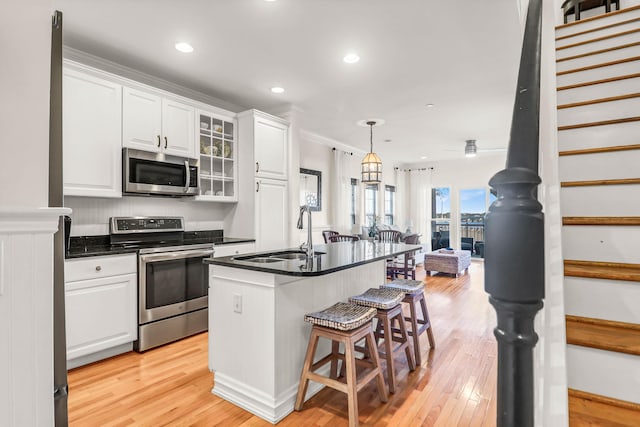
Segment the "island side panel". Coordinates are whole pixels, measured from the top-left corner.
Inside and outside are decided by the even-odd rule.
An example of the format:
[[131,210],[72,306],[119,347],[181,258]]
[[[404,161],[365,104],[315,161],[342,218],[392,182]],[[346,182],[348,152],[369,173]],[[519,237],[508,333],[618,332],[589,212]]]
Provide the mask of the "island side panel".
[[[213,393],[273,423],[273,401],[275,377],[275,314],[275,276],[271,274],[212,265],[210,269],[209,310],[209,367],[214,373],[214,384]],[[234,295],[239,295],[241,299],[241,312],[235,312]]]
[[[347,302],[349,297],[359,294],[370,288],[376,288],[386,282],[386,274],[385,261],[383,260],[321,276],[310,277],[276,286],[275,310],[276,366],[275,384],[276,412],[281,418],[293,411],[299,380],[311,330],[311,325],[303,320],[305,314],[324,309],[340,301]],[[321,339],[315,360],[318,360],[331,352],[328,340]],[[321,384],[310,382],[307,399],[322,388]]]

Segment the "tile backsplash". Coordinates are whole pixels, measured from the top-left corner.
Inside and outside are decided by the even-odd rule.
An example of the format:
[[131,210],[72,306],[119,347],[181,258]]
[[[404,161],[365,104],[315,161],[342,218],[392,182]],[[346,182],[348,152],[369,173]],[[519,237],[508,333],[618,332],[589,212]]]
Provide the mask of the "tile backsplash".
[[104,235],[109,234],[109,218],[116,216],[181,216],[185,218],[185,225],[186,231],[225,229],[225,220],[233,210],[234,204],[198,202],[188,198],[143,197],[135,196],[125,196],[119,199],[80,197],[65,197],[64,201],[65,205],[73,210],[72,215],[71,236],[98,235]]

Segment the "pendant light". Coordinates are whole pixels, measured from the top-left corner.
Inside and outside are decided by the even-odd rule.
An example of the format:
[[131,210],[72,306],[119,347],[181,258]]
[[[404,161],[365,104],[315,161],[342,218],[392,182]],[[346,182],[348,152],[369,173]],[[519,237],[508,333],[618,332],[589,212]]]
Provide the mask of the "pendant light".
[[380,158],[377,154],[373,152],[373,126],[376,125],[376,121],[367,121],[366,124],[370,126],[371,133],[370,140],[370,151],[363,159],[361,163],[361,181],[364,183],[380,183],[382,176],[382,163]]

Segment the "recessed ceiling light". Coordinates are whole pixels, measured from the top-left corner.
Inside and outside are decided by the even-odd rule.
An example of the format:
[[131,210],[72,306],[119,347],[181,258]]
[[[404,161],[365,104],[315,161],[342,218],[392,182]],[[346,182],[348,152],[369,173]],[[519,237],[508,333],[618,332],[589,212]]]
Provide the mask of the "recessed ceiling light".
[[343,61],[346,63],[350,64],[357,63],[360,59],[360,57],[355,53],[348,53],[348,54],[344,56]]
[[190,53],[194,51],[194,49],[189,43],[183,42],[179,42],[175,44],[175,48],[179,51],[185,53]]
[[272,87],[270,90],[274,93],[279,94],[284,92],[285,91],[284,88],[275,86],[277,87]]
[[429,108],[433,108],[435,105],[433,103],[429,103],[425,105],[427,106],[425,107]]
[[427,156],[421,156],[420,158],[424,160],[425,159],[427,159]]
[[270,2],[274,2],[277,0],[266,0],[264,1]]

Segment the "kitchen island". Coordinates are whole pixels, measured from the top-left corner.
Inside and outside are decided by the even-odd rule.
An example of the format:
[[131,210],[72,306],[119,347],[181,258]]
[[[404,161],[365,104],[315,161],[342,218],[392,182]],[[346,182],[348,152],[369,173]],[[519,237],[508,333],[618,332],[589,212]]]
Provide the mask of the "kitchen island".
[[[293,249],[204,260],[209,264],[209,369],[216,374],[213,393],[272,423],[276,423],[293,411],[298,385],[311,327],[303,318],[306,313],[318,311],[384,283],[386,278],[386,259],[421,249],[418,245],[396,244],[364,241],[314,245],[315,256],[308,258],[299,249]],[[319,342],[317,357],[330,352],[329,342]],[[310,382],[306,400],[324,386]]]

